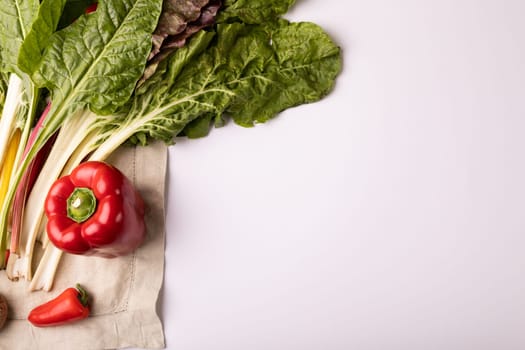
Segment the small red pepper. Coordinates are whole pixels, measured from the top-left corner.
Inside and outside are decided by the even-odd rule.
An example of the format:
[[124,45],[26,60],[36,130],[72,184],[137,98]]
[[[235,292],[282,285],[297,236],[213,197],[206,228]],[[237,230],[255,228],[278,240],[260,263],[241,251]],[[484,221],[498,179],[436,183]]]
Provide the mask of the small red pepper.
[[144,202],[129,180],[116,168],[104,162],[88,161],[81,164],[74,169],[72,173],[57,180],[52,186],[46,198],[45,205],[45,212],[48,219],[47,233],[50,240],[58,249],[74,254],[93,255],[110,258],[127,254],[136,249],[145,239]]
[[67,289],[55,298],[31,310],[28,316],[28,319],[34,326],[41,327],[57,326],[88,318],[90,311],[88,303],[88,294],[78,283],[75,288],[69,288]]

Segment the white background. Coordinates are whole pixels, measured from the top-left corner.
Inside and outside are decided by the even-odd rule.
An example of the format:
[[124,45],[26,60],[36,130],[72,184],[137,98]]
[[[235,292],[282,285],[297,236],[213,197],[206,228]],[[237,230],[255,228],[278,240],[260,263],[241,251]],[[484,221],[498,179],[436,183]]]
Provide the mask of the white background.
[[248,130],[231,124],[198,141],[182,141],[170,148],[165,286],[162,295],[162,313],[168,350],[298,350],[525,349],[525,19],[525,2],[518,0],[426,0],[373,0],[369,1],[299,0],[287,18],[316,22],[326,29],[344,50],[344,69],[332,94],[321,102],[288,110],[269,123]]

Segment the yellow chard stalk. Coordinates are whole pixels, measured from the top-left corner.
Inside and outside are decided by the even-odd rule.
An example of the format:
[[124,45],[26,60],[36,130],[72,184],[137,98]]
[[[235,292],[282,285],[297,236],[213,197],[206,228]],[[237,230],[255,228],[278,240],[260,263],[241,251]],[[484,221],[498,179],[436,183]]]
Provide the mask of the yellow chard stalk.
[[9,144],[4,161],[0,168],[0,204],[4,201],[7,191],[9,187],[9,182],[12,174],[21,137],[21,133],[19,129],[16,129],[10,140]]

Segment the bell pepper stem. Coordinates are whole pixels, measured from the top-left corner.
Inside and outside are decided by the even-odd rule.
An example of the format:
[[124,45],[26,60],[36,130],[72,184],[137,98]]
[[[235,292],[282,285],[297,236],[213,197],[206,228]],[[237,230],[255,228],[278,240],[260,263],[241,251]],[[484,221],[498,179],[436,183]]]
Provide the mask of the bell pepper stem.
[[77,187],[72,193],[69,197],[67,201],[67,213],[68,217],[78,223],[81,223],[85,221],[90,217],[91,217],[96,210],[97,201],[95,195],[91,189],[82,187]]

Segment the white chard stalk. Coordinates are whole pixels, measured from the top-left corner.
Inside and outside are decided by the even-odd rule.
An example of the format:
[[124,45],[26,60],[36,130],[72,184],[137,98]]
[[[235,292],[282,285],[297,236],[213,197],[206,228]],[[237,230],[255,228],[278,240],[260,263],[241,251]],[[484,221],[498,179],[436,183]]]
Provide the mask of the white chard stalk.
[[77,114],[66,121],[64,127],[60,131],[49,155],[27,199],[22,222],[22,229],[20,234],[19,249],[19,254],[14,254],[10,255],[8,263],[7,272],[9,279],[15,279],[24,278],[28,280],[32,279],[32,269],[35,244],[43,225],[44,213],[44,204],[48,192],[55,180],[59,178],[63,172],[69,171],[65,167],[78,145],[70,141],[77,137],[83,137],[89,133],[89,126],[93,119],[93,114],[86,110],[75,113]]
[[17,116],[17,112],[22,103],[23,89],[23,81],[15,74],[10,74],[6,98],[4,107],[0,121],[0,164],[2,164],[4,160],[10,138],[16,127]]
[[29,286],[29,291],[34,291],[38,290],[49,291],[52,289],[53,284],[55,275],[63,252],[51,244],[49,244],[46,248],[34,276]]

